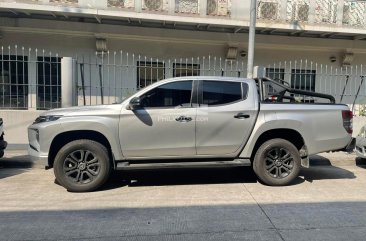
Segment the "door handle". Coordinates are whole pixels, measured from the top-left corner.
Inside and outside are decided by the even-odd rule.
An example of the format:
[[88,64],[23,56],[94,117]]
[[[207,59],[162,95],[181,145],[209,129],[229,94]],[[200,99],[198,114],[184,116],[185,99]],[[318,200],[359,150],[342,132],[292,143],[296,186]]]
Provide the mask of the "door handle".
[[235,115],[234,118],[241,119],[245,119],[250,118],[250,115],[249,114],[239,113]]
[[181,116],[179,118],[178,116],[175,120],[179,122],[188,122],[192,121],[192,118],[191,117]]

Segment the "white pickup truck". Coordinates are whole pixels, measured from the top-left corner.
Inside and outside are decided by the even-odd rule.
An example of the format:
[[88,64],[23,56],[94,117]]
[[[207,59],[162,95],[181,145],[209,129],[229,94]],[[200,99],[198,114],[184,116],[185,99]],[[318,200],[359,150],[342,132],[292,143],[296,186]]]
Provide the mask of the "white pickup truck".
[[[119,170],[181,167],[252,166],[259,179],[267,185],[287,185],[297,177],[301,166],[309,167],[309,155],[327,151],[348,150],[353,149],[354,142],[352,138],[352,113],[346,105],[336,104],[334,98],[328,95],[292,89],[287,86],[269,79],[251,79],[212,77],[184,77],[160,81],[145,88],[119,104],[59,109],[49,111],[38,117],[28,130],[29,140],[29,154],[36,160],[41,160],[48,169],[53,167],[57,181],[70,191],[91,191],[100,187],[109,177],[111,170]],[[320,101],[324,99],[323,104],[315,103]]]

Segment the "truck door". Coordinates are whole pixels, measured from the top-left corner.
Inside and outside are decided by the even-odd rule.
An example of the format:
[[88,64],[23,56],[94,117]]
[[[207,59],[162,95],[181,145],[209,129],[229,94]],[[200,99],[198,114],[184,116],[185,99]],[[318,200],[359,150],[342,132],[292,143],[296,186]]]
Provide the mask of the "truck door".
[[192,105],[192,92],[193,80],[183,80],[160,85],[140,96],[142,108],[134,111],[123,109],[121,114],[119,131],[122,151],[125,157],[146,158],[172,157],[176,156],[183,157],[191,157],[196,155],[195,142],[195,123],[197,104]]
[[234,156],[239,152],[242,145],[249,138],[257,115],[256,105],[254,99],[248,99],[248,84],[243,81],[236,81],[202,80],[199,85],[199,107],[197,111],[196,130],[196,143],[197,155]]

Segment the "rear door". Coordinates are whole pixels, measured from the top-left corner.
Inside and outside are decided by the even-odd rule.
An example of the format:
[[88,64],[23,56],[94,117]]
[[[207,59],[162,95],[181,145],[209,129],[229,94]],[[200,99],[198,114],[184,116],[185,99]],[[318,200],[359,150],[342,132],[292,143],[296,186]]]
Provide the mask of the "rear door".
[[237,154],[241,146],[248,139],[255,121],[257,113],[254,99],[247,99],[249,86],[243,81],[232,81],[204,80],[199,82],[199,107],[197,111],[196,128],[196,143],[197,155],[233,156]]

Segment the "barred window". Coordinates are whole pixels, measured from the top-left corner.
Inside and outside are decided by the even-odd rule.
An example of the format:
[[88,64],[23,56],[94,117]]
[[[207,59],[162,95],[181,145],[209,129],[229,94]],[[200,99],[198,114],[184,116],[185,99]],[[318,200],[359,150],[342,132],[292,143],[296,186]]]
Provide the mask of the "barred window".
[[37,60],[37,109],[45,110],[48,109],[57,108],[61,107],[61,58],[51,57],[38,57]]
[[266,68],[266,73],[267,77],[271,78],[272,79],[277,79],[284,80],[285,76],[285,70],[282,68]]
[[292,69],[291,80],[291,87],[295,89],[297,89],[309,91],[315,91],[315,84],[316,74],[316,70]]
[[173,66],[173,77],[192,76],[199,76],[200,74],[200,65],[198,64],[190,64],[174,63]]
[[137,64],[137,89],[140,89],[165,78],[165,64],[161,62],[152,62],[138,61]]
[[0,109],[28,109],[28,56],[8,55],[0,55]]

